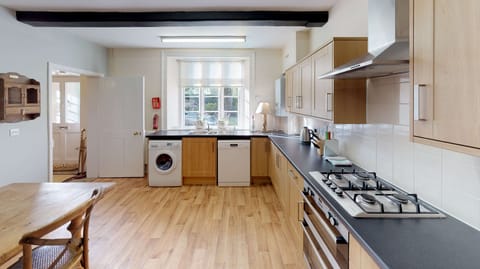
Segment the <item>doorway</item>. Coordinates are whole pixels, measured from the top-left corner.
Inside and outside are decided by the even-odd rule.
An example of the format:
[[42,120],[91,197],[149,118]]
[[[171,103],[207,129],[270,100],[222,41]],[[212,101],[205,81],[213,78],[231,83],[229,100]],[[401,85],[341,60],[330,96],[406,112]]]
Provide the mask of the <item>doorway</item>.
[[60,70],[55,70],[52,79],[52,85],[53,95],[51,99],[53,108],[52,122],[53,142],[53,169],[54,181],[62,181],[76,175],[80,175],[84,173],[81,168],[85,166],[81,162],[80,156],[85,151],[80,146],[82,137],[80,128],[81,98],[80,75],[75,73],[70,73]]
[[104,75],[93,72],[55,64],[53,63],[48,63],[48,117],[49,147],[49,181],[54,182],[61,182],[73,178],[80,178],[85,176],[86,150],[86,131],[81,132],[86,128],[86,119],[85,115],[87,103],[85,96],[85,90],[82,91],[82,82],[87,76],[96,77],[100,77]]

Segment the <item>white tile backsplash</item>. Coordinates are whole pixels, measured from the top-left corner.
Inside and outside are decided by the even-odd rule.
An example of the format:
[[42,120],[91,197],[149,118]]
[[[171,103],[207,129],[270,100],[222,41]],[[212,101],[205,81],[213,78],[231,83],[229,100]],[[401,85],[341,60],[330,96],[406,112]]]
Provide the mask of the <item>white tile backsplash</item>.
[[441,207],[442,205],[442,149],[436,148],[420,144],[414,144],[414,167],[415,187],[414,191],[423,199],[431,203],[436,206]]
[[378,175],[383,178],[392,178],[393,174],[393,125],[387,124],[379,124],[377,127],[377,142],[376,167],[377,167],[376,171]]
[[414,144],[410,142],[409,131],[410,131],[408,126],[400,126],[398,125],[393,127],[393,176],[391,179],[392,183],[393,183],[406,191],[413,193],[415,192],[414,167]]
[[369,124],[359,125],[348,124],[335,126],[336,137],[339,141],[341,153],[366,170],[377,171],[378,175],[409,192],[417,192],[420,198],[434,205],[474,227],[480,230],[480,166],[480,158],[411,142],[409,132],[410,94],[408,75],[394,77],[369,80],[367,93],[368,97],[367,112]]

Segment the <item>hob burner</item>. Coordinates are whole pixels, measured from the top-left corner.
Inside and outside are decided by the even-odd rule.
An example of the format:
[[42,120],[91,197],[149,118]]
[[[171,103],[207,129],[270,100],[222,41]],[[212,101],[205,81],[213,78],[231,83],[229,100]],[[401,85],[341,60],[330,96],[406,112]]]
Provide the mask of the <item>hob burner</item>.
[[342,180],[343,178],[344,177],[340,174],[336,173],[333,173],[328,176],[329,179]]
[[408,196],[403,194],[398,193],[394,193],[396,194],[393,194],[389,196],[391,199],[392,200],[403,204],[407,204],[409,200]]
[[365,172],[356,172],[354,175],[357,179],[366,181],[370,179],[370,177],[369,173]]
[[377,200],[376,201],[375,197],[369,194],[363,193],[362,193],[358,195],[360,196],[360,197],[363,202],[370,204],[375,204]]

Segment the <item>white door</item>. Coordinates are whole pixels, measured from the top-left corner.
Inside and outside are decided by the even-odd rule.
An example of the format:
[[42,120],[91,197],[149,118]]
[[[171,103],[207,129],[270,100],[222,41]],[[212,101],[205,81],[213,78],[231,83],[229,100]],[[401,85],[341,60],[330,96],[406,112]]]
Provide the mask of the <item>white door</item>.
[[52,122],[53,132],[53,152],[54,170],[73,170],[78,168],[78,159],[80,140],[80,76],[54,76],[52,84],[54,98],[52,99],[53,103],[53,118]]
[[144,177],[144,80],[142,76],[136,78],[89,78],[88,104],[89,108],[88,116],[87,141],[87,177]]

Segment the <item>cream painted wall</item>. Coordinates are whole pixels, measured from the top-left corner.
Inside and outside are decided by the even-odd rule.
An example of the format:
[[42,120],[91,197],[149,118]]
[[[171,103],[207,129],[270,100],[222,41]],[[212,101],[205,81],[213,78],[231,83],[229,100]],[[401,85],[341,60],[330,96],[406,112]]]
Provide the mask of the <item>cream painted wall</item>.
[[[68,35],[58,33],[51,29],[41,28],[36,28],[17,22],[13,12],[4,8],[0,7],[0,34],[1,38],[0,47],[0,73],[9,72],[17,72],[40,81],[41,87],[41,116],[35,120],[15,123],[0,123],[0,186],[14,182],[43,182],[48,181],[48,139],[47,116],[47,80],[48,76],[47,63],[51,62],[65,66],[101,73],[105,73],[107,68],[107,50],[99,46]],[[9,130],[13,128],[19,128],[20,136],[10,137]]]
[[[323,27],[315,28],[311,28],[310,33],[309,46],[304,46],[310,49],[310,53],[316,50],[335,36],[366,37],[368,34],[367,18],[368,14],[368,0],[338,0],[336,4],[329,11],[329,20]],[[294,65],[296,61],[306,55],[297,55],[298,46],[302,46],[301,40],[297,40],[297,35],[293,34],[289,37],[290,42],[283,47],[282,56],[283,54],[283,71]]]
[[[162,55],[174,55],[180,53],[186,55],[194,55],[198,53],[205,55],[209,53],[217,56],[222,54],[220,50],[208,50],[204,49],[188,50],[137,49],[109,49],[109,76],[118,76],[145,75],[146,114],[146,130],[151,132],[153,113],[157,113],[151,107],[151,97],[156,96],[165,96],[162,91],[176,90],[175,83],[168,85],[164,87],[161,78],[163,73],[168,73],[169,70],[162,70]],[[254,111],[258,102],[265,100],[273,103],[274,99],[274,80],[281,76],[282,70],[282,51],[278,49],[256,49],[254,50],[225,50],[226,53],[249,54],[253,54],[255,59],[254,70],[252,80],[252,92],[250,100],[250,112]],[[158,114],[164,113],[165,109],[168,105],[162,97],[162,108]],[[165,66],[172,66],[172,63]],[[273,119],[269,122],[275,122]]]
[[345,36],[352,37],[366,37],[368,34],[368,0],[338,0],[336,4],[331,9],[329,12],[329,20],[322,28],[313,28],[311,32],[310,47],[311,51],[314,51],[327,42],[333,37]]

